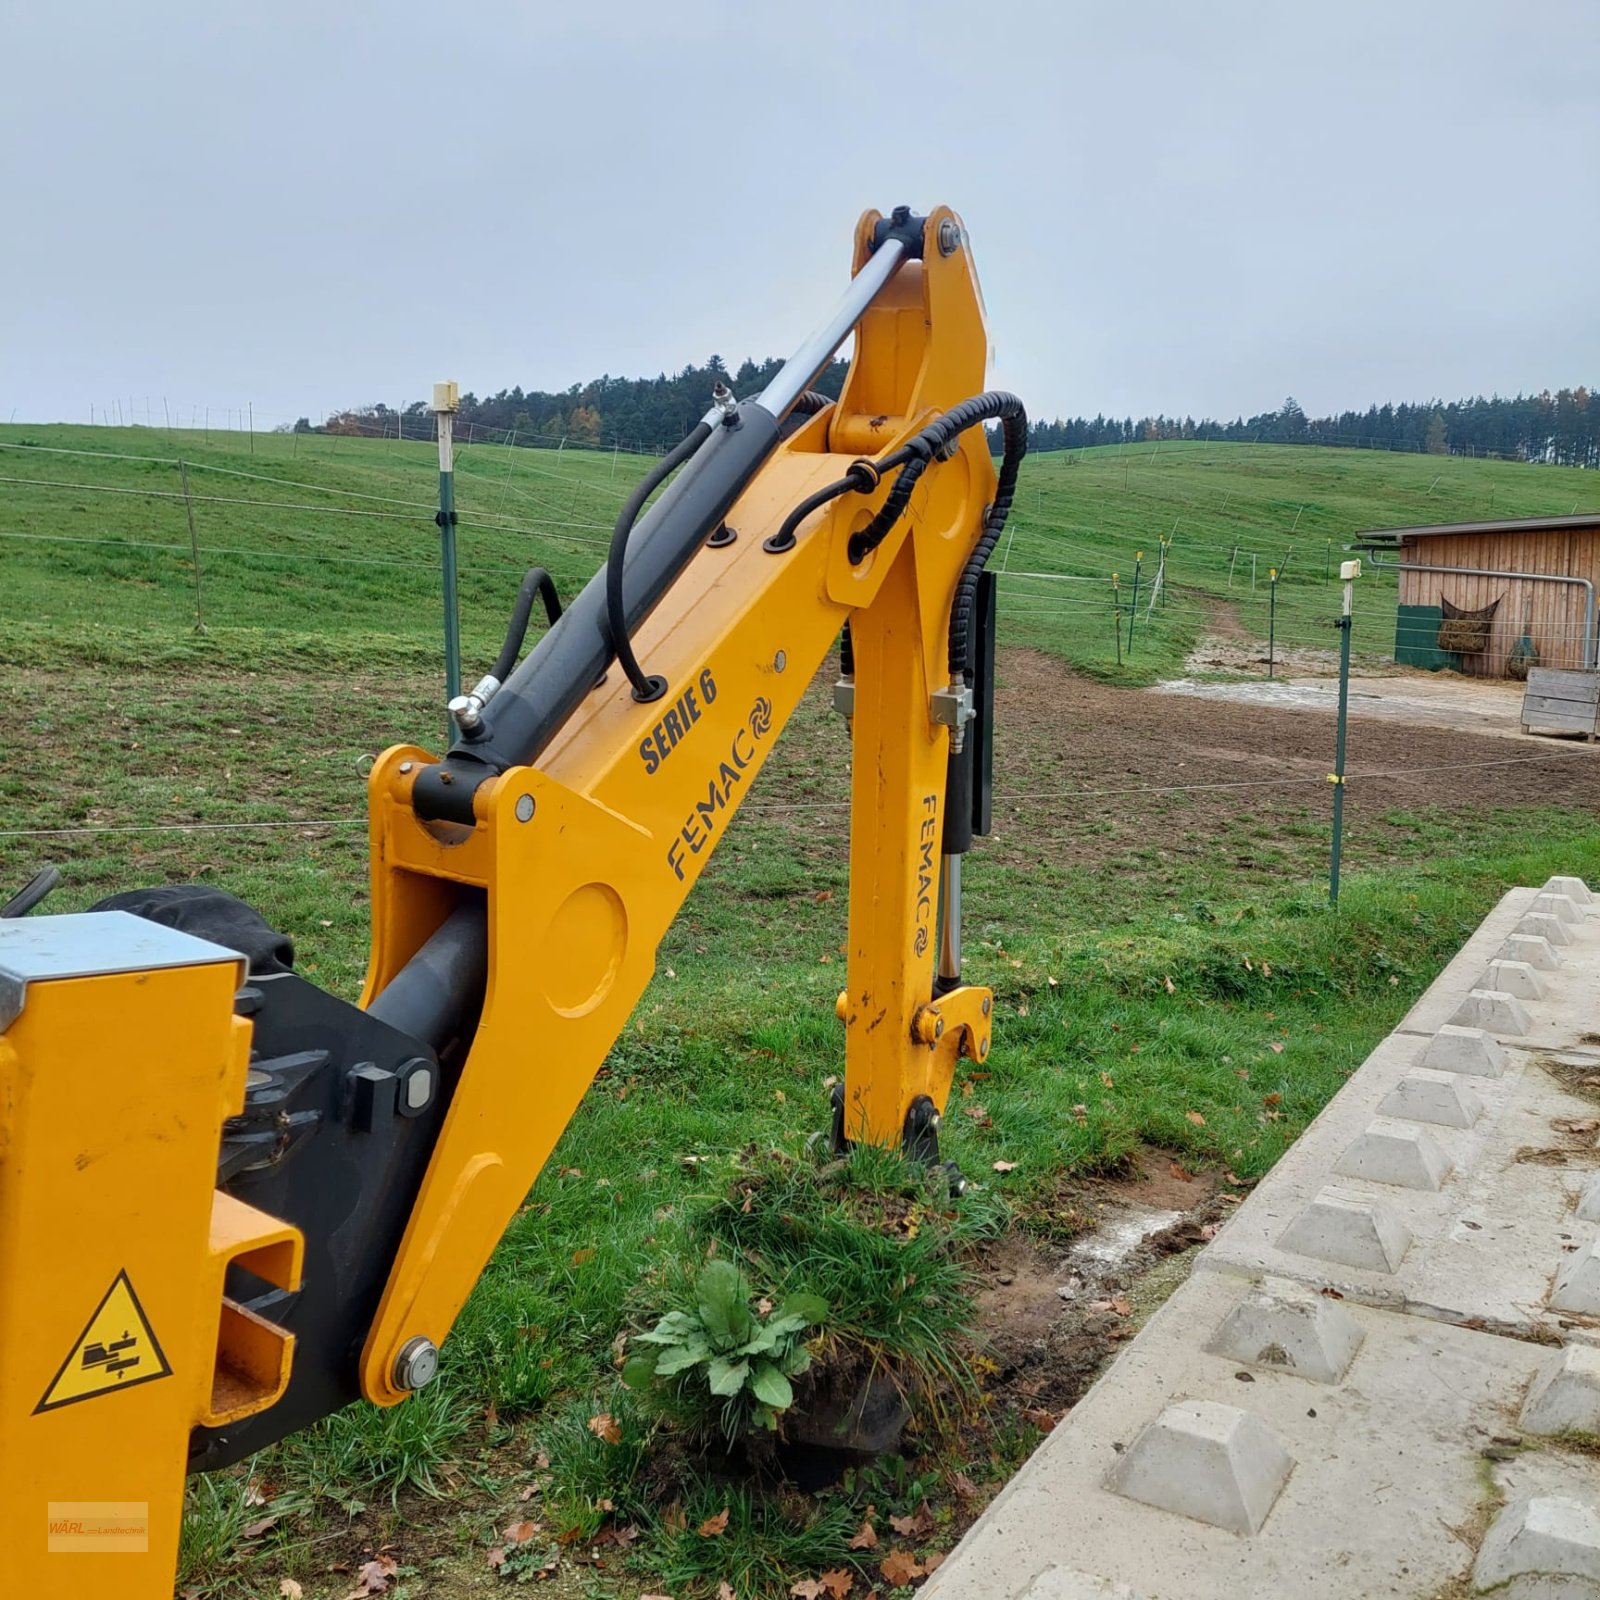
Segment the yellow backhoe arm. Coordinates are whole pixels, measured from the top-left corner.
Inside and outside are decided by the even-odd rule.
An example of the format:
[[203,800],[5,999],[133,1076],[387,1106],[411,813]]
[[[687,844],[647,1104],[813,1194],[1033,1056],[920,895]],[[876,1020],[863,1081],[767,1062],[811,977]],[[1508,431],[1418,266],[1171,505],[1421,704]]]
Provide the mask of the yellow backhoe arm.
[[[229,951],[165,929],[158,959],[141,961],[139,924],[119,915],[0,922],[0,1105],[0,1531],[29,1595],[75,1594],[106,1567],[85,1567],[58,1517],[48,1506],[142,1507],[147,1545],[117,1568],[117,1593],[151,1599],[169,1592],[184,1465],[221,1465],[354,1397],[392,1405],[428,1380],[461,1306],[653,974],[657,947],[843,627],[850,655],[836,695],[852,726],[849,942],[844,992],[845,1072],[835,1136],[932,1152],[957,1058],[988,1056],[991,995],[959,982],[956,838],[970,837],[974,630],[984,626],[978,574],[1006,513],[982,421],[1004,421],[1011,479],[1026,435],[1019,406],[983,392],[988,335],[960,219],[940,211],[861,218],[847,306],[754,402],[721,396],[681,452],[682,472],[516,672],[454,704],[461,736],[447,756],[391,748],[370,773],[372,955],[362,1008],[347,1007],[290,974],[251,975],[234,1016],[239,964]],[[815,409],[802,392],[853,327],[855,355],[839,402]],[[99,964],[41,952],[87,938],[81,923],[101,923]]]

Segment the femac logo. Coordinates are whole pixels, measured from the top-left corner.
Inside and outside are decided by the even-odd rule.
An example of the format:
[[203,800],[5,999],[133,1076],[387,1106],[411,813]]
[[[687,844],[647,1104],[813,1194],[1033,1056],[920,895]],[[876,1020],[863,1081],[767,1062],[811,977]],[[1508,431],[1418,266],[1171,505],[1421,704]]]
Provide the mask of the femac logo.
[[[758,743],[766,738],[772,727],[772,703],[765,697],[758,697],[749,712],[746,724],[737,729],[714,775],[709,779],[706,797],[698,800],[668,848],[667,862],[681,882],[685,877],[685,863],[689,855],[698,856],[710,847],[719,825],[719,814],[731,812],[735,792],[745,781],[747,771],[755,761]],[[720,824],[726,826],[725,814]]]

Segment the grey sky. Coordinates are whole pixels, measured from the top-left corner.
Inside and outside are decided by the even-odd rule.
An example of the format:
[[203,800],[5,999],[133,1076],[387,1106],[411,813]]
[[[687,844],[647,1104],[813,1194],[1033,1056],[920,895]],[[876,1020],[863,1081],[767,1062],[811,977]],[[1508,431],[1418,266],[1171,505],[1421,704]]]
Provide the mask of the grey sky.
[[0,262],[0,417],[83,420],[116,397],[178,412],[253,404],[258,426],[350,403],[412,401],[445,375],[480,393],[671,369],[694,359],[789,353],[842,289],[854,219],[863,207],[948,202],[965,216],[985,288],[998,381],[1021,392],[1033,412],[1250,414],[1294,393],[1311,413],[1382,400],[1571,384],[1600,378],[1600,6],[1593,0],[1343,0],[1332,3],[952,4],[476,4],[81,0],[73,6],[0,2],[0,186],[10,227]]

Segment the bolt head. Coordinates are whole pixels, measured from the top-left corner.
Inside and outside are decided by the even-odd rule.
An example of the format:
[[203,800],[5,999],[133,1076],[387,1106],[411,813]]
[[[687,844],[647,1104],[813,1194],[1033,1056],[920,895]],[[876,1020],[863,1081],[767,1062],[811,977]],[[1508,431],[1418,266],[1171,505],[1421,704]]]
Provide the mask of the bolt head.
[[986,1037],[980,1041],[979,1046],[978,1055],[980,1061],[984,1060],[988,1054],[990,1042]]
[[986,996],[981,1003],[981,1011],[983,1016],[987,1017],[991,1014],[992,1006],[992,999]]
[[949,256],[959,249],[962,239],[961,229],[952,219],[946,218],[940,224],[938,231],[938,247],[942,255]]
[[941,1038],[944,1031],[944,1022],[942,1018],[937,1018],[934,1023],[933,1034],[936,1040]]
[[432,1341],[421,1335],[406,1342],[396,1359],[393,1376],[396,1388],[412,1391],[425,1387],[437,1374],[439,1363],[439,1351]]
[[400,763],[398,770],[400,774],[409,774],[413,769],[415,764],[410,760]]
[[533,796],[528,794],[523,794],[518,797],[515,803],[515,816],[519,822],[525,823],[531,820],[535,813],[536,803]]
[[773,665],[776,672],[781,673],[786,669],[787,661],[786,652],[780,649],[775,655]]

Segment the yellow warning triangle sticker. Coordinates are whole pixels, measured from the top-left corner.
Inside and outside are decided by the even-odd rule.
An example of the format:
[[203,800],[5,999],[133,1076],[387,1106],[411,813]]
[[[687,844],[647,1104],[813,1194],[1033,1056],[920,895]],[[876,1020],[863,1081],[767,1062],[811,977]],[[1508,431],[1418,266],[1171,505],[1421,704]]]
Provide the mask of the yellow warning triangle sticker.
[[117,1275],[35,1410],[36,1414],[168,1376],[172,1372],[125,1269]]

